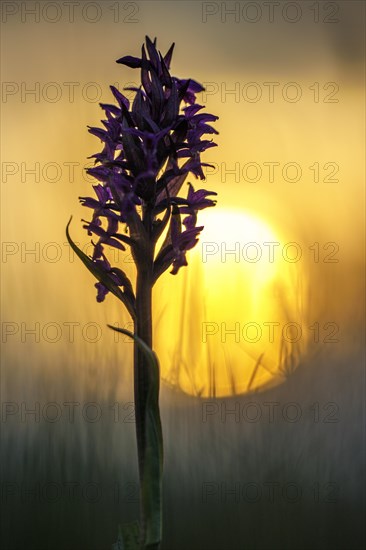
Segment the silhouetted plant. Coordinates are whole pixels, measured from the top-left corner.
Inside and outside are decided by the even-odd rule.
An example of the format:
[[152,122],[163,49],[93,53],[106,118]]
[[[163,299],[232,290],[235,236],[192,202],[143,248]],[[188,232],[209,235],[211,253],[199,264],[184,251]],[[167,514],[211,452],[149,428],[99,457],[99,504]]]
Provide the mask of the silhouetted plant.
[[[186,253],[196,245],[202,226],[197,226],[197,212],[216,203],[209,197],[217,193],[203,189],[195,190],[190,182],[186,198],[179,196],[183,184],[190,173],[197,178],[205,179],[200,156],[205,150],[216,145],[212,140],[202,139],[202,135],[218,133],[208,123],[217,120],[216,116],[202,112],[203,106],[196,104],[196,94],[205,88],[193,80],[174,77],[169,72],[174,46],[163,57],[156,47],[156,42],[146,37],[146,48],[143,44],[141,57],[124,56],[116,62],[141,71],[141,84],[139,88],[130,88],[135,94],[131,107],[129,100],[113,86],[109,87],[118,104],[100,104],[106,115],[102,128],[89,127],[89,132],[99,138],[104,144],[101,152],[93,155],[95,166],[87,170],[99,182],[93,186],[96,197],[80,197],[81,204],[93,210],[92,219],[83,226],[91,236],[97,236],[92,256],[85,255],[70,238],[68,223],[66,234],[71,247],[96,278],[97,301],[102,302],[110,291],[125,305],[134,322],[134,333],[108,325],[134,339],[134,391],[140,490],[140,510],[139,543],[142,548],[159,549],[162,533],[162,490],[163,442],[159,408],[159,364],[152,347],[152,288],[159,277],[170,268],[173,275],[177,274],[180,268],[187,265]],[[137,276],[134,288],[127,275],[118,266],[112,266],[105,254],[105,244],[123,251],[129,248],[135,264]]]

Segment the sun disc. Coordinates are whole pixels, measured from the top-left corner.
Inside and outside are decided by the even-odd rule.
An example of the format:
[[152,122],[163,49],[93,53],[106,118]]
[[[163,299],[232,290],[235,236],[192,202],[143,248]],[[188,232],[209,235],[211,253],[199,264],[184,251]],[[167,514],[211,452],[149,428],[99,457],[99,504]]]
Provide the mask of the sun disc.
[[[284,261],[282,255],[283,239],[267,224],[251,213],[233,209],[216,211],[212,208],[200,213],[198,225],[204,225],[199,244],[187,255],[188,267],[182,268],[177,276],[164,275],[157,285],[155,298],[156,308],[155,347],[161,362],[162,379],[190,394],[205,396],[221,396],[257,390],[283,381],[286,367],[295,368],[300,352],[300,344],[293,335],[295,328],[301,323],[297,290],[294,280],[294,265]],[[288,327],[289,319],[293,324]]]

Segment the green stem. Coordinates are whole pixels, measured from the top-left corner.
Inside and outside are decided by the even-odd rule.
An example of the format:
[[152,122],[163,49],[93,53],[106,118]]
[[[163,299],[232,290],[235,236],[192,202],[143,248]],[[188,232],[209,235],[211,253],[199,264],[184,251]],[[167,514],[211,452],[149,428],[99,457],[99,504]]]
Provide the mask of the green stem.
[[143,208],[142,222],[146,232],[140,234],[140,250],[136,257],[136,264],[137,270],[135,308],[136,312],[134,332],[137,337],[134,344],[134,387],[136,431],[140,488],[140,546],[146,550],[159,550],[161,538],[162,506],[162,461],[163,447],[159,407],[159,366],[151,354],[147,354],[141,345],[141,340],[152,351],[152,299],[154,244],[151,238],[152,222],[150,206],[146,204]]
[[[135,401],[136,431],[138,451],[138,456],[140,481],[142,477],[145,455],[145,424],[146,404],[150,378],[150,374],[149,365],[146,356],[135,341],[134,348],[134,391]],[[152,349],[152,313],[151,309],[152,301],[152,286],[150,280],[149,273],[140,271],[137,276],[136,289],[136,311],[135,334]]]
[[[134,351],[134,389],[137,445],[140,486],[140,543],[142,548],[152,550],[160,550],[160,541],[152,545],[146,545],[147,531],[152,526],[147,524],[156,518],[161,519],[162,514],[161,473],[152,465],[160,462],[160,452],[157,446],[151,447],[151,438],[147,439],[151,425],[147,426],[147,417],[152,412],[146,409],[152,406],[151,400],[151,392],[156,385],[156,380],[154,383],[151,361],[139,344],[135,340]],[[152,350],[152,270],[139,268],[136,283],[136,311],[135,334]],[[156,399],[158,429],[161,429],[157,393]],[[152,482],[159,488],[157,493],[150,484],[151,471],[154,478],[159,477]],[[148,484],[150,488],[146,489]]]

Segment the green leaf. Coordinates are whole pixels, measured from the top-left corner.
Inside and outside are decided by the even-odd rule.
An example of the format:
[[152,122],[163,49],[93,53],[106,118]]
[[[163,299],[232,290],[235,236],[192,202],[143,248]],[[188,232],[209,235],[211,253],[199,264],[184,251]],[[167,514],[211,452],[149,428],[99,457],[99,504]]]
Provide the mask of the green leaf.
[[111,329],[124,334],[133,339],[147,358],[151,371],[151,375],[146,404],[146,416],[145,420],[146,432],[146,444],[143,476],[141,490],[143,511],[146,524],[146,538],[144,542],[145,546],[152,545],[160,543],[162,535],[162,482],[163,460],[163,441],[161,423],[159,408],[159,395],[160,373],[158,358],[152,349],[140,338],[135,334],[125,329],[107,325]]
[[120,525],[119,526],[119,531],[117,541],[112,546],[112,550],[140,550],[139,539],[139,525],[137,521]]
[[122,533],[124,546],[124,550],[139,550],[140,546],[139,545],[139,526],[138,522],[133,522],[122,525]]
[[112,549],[110,550],[125,550],[121,528],[120,524],[119,526],[119,530],[118,535],[117,542],[112,544]]
[[134,297],[132,291],[132,286],[126,282],[126,286],[128,293],[123,292],[119,286],[114,281],[112,277],[101,268],[88,256],[81,250],[77,246],[70,237],[69,228],[72,218],[71,216],[66,228],[66,237],[72,249],[98,281],[102,283],[107,289],[123,302],[133,319],[135,319],[136,313],[135,314]]

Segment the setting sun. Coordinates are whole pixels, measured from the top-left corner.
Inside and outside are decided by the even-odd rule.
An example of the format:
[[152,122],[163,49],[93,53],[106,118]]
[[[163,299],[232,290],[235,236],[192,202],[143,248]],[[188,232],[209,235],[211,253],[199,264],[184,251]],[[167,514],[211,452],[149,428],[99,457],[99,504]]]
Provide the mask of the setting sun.
[[364,427],[365,335],[365,1],[289,1],[77,0],[1,1],[1,129],[4,136],[1,145],[1,394],[2,400],[1,547],[7,550],[118,550],[221,550],[365,550]]
[[[267,224],[255,216],[244,211],[228,209],[216,212],[212,209],[203,212],[199,218],[199,224],[206,227],[197,247],[188,255],[190,269],[185,271],[181,278],[165,276],[162,285],[157,286],[158,305],[155,337],[157,352],[161,359],[162,375],[164,380],[190,394],[205,396],[222,396],[251,391],[270,385],[280,383],[297,365],[301,348],[306,338],[301,325],[301,300],[299,280],[304,276],[298,272],[300,268],[287,260],[290,255],[289,245]],[[179,297],[173,304],[169,298],[173,294]]]

